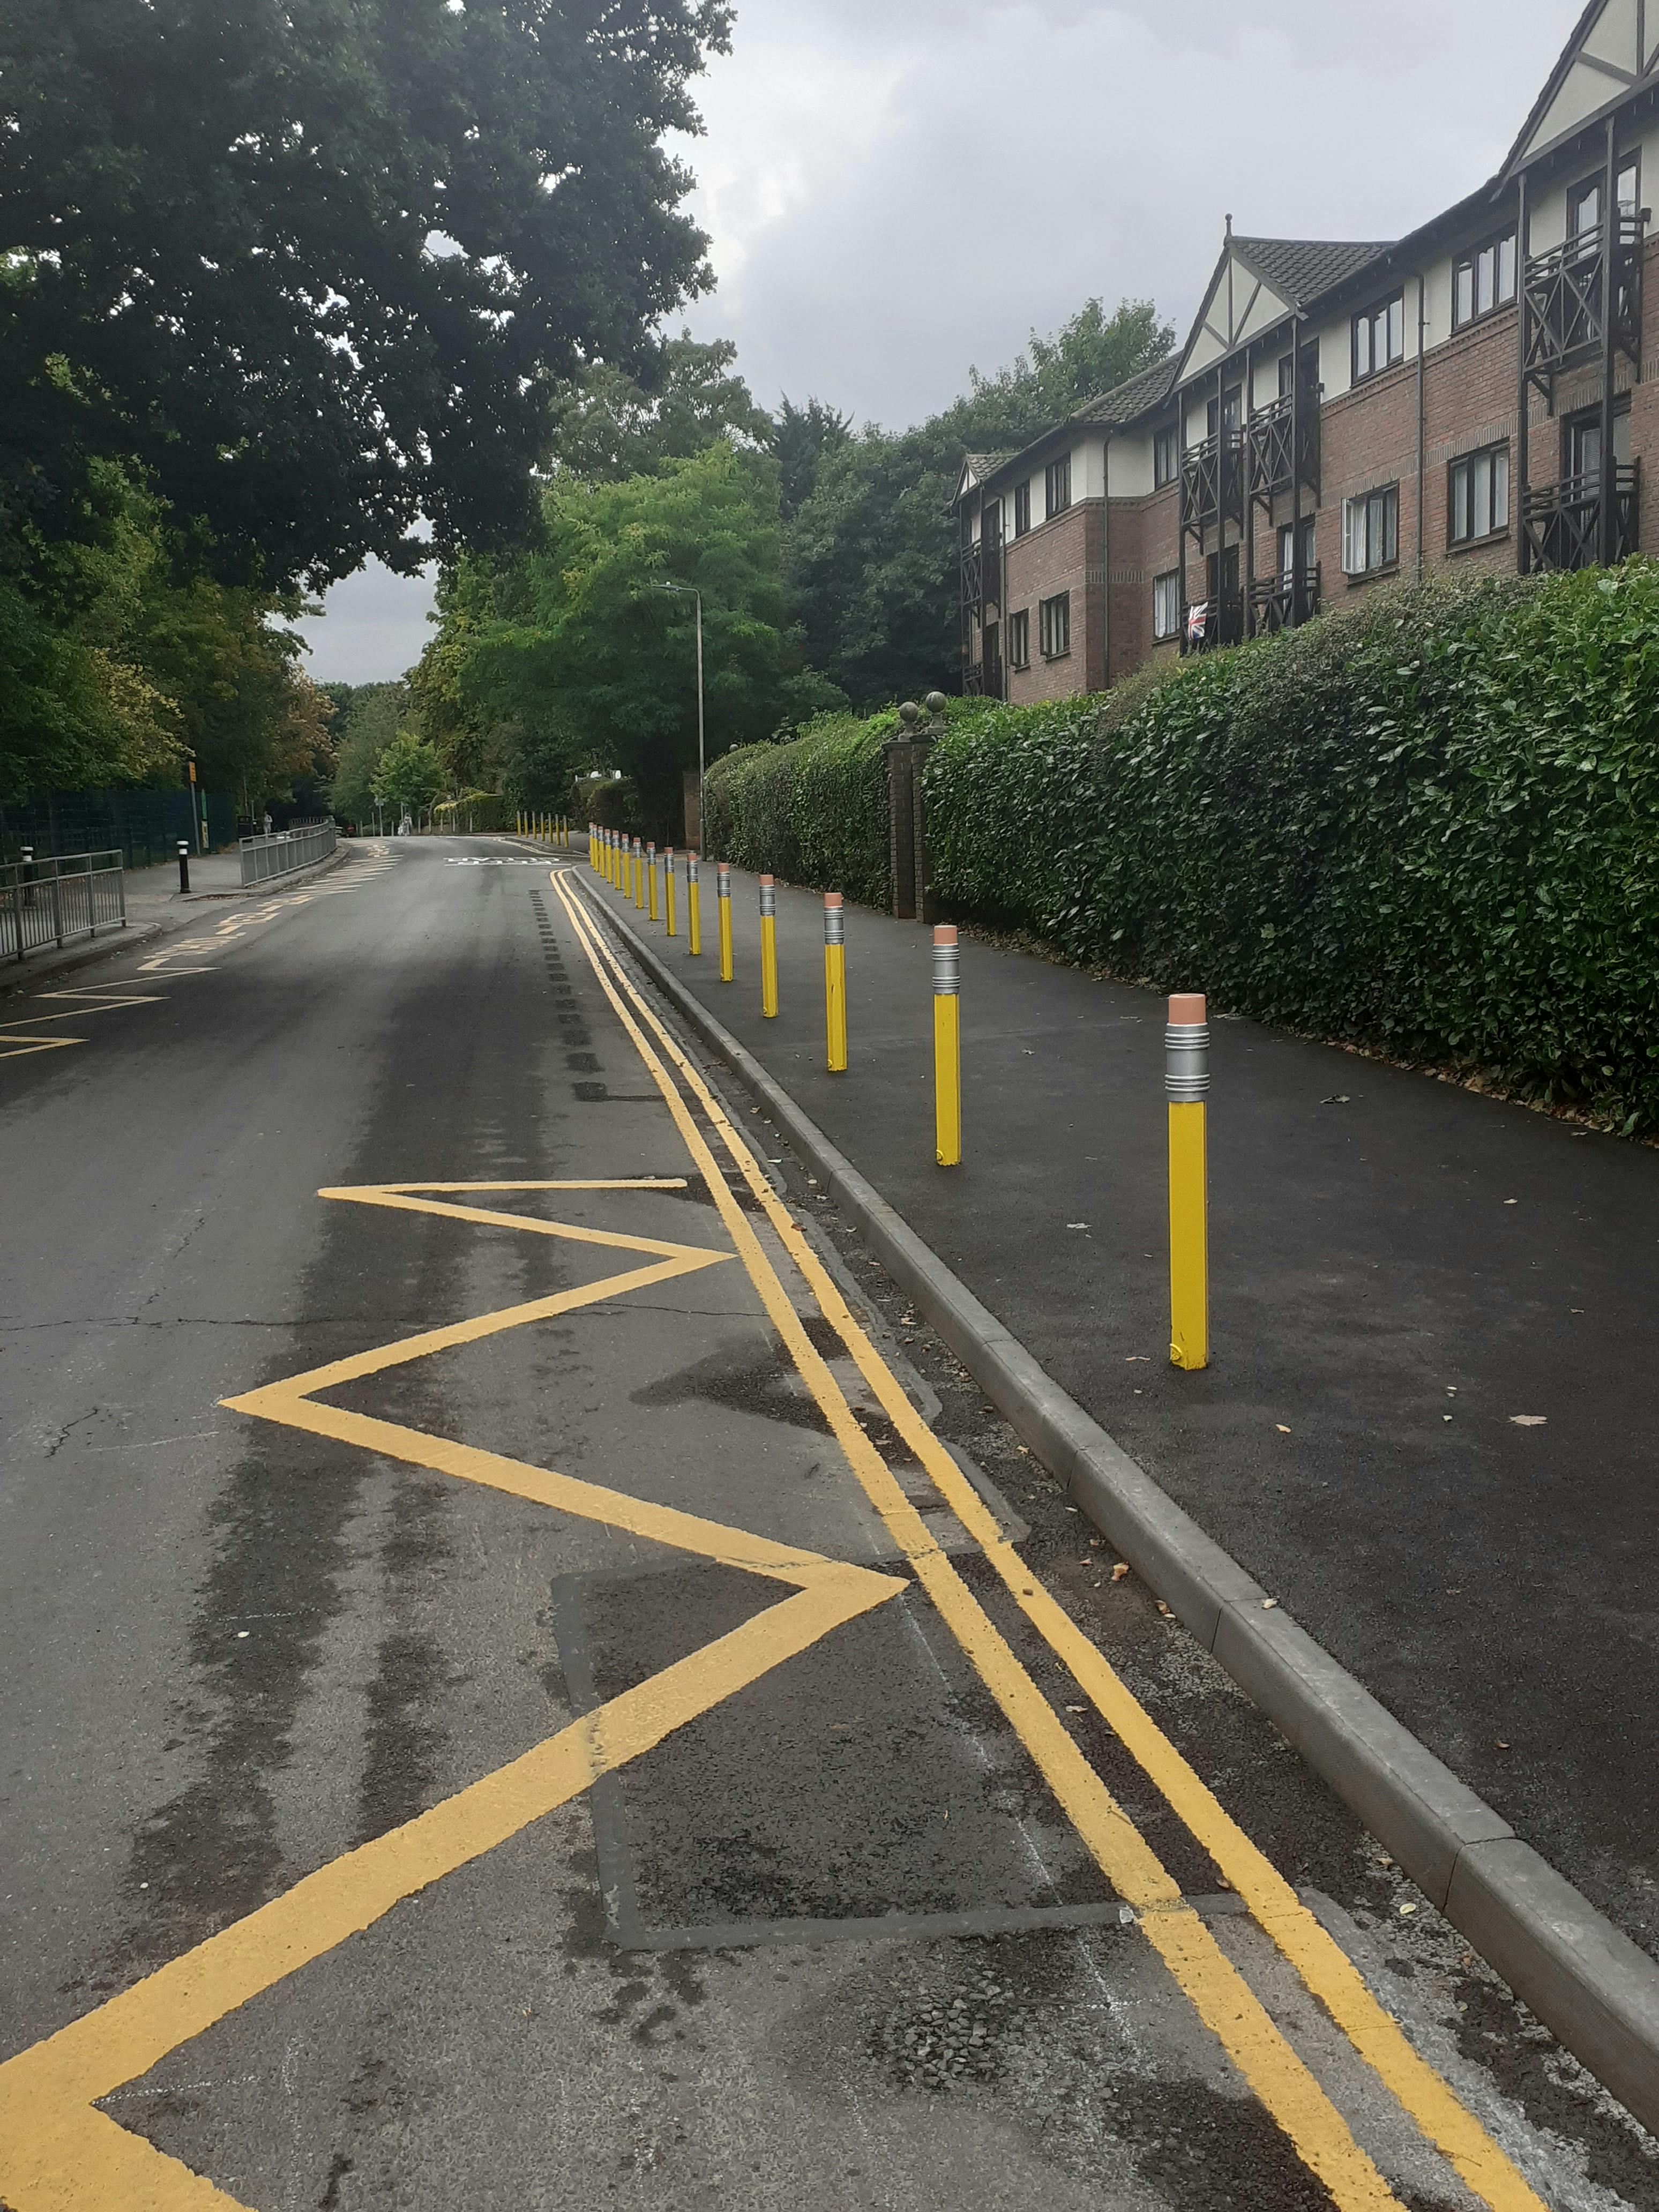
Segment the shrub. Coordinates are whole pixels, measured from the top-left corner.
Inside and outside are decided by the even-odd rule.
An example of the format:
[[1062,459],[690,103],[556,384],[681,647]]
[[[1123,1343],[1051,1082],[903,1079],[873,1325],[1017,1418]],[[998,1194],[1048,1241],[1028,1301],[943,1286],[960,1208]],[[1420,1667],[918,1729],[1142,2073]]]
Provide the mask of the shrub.
[[1031,928],[1072,957],[1169,988],[1206,988],[1219,1006],[1405,1057],[1485,1070],[1523,1095],[1581,1103],[1636,1125],[1659,1121],[1659,565],[1636,560],[1617,573],[1415,586],[1276,638],[1188,662],[1122,714],[1088,701],[987,713],[956,722],[931,754],[925,784],[935,893],[957,912]]
[[704,839],[707,854],[751,870],[770,872],[790,882],[840,890],[859,902],[885,907],[889,898],[887,773],[883,745],[898,726],[895,711],[862,721],[844,714],[819,717],[791,742],[751,745],[726,754],[710,767],[706,779]]

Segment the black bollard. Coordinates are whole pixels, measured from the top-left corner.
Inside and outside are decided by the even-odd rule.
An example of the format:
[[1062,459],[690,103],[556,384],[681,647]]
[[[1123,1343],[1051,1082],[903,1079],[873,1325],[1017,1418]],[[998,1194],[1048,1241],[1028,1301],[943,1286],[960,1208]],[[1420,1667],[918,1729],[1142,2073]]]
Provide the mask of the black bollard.
[[190,892],[189,861],[189,848],[187,841],[179,838],[177,847],[179,876],[179,890],[181,894]]

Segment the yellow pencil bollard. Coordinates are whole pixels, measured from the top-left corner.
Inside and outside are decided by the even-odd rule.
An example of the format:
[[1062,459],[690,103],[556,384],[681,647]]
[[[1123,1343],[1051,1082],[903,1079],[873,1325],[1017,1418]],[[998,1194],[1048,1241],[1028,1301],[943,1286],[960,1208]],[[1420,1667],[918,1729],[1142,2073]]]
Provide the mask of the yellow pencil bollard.
[[945,1167],[960,1164],[962,1158],[959,994],[960,991],[958,932],[953,925],[939,925],[933,932],[933,970],[934,1039],[936,1161]]
[[658,860],[656,845],[653,841],[647,842],[646,848],[646,862],[648,903],[647,907],[648,919],[654,923],[659,917],[658,875]]
[[1206,1101],[1210,1084],[1206,1003],[1203,994],[1179,994],[1170,996],[1166,1034],[1171,1364],[1189,1371],[1208,1365],[1209,1295],[1208,1288]]
[[825,1009],[827,1068],[831,1073],[845,1072],[848,1066],[847,1018],[843,900],[840,893],[828,892],[823,898]]
[[666,936],[672,939],[676,935],[676,896],[674,848],[669,847],[665,850],[664,877],[665,926]]
[[645,860],[643,842],[636,836],[633,841],[633,896],[636,910],[643,912],[645,908]]
[[622,859],[619,834],[613,830],[607,834],[608,878],[612,888],[619,890],[623,888],[622,874]]
[[717,902],[720,981],[728,983],[733,980],[732,934],[731,915],[731,889],[729,864],[717,862]]
[[694,850],[686,855],[688,923],[688,949],[690,956],[696,957],[701,955],[701,926],[699,869],[699,856]]
[[612,880],[611,834],[608,830],[600,829],[598,847],[599,852],[599,871],[602,879],[608,884]]
[[762,1011],[764,1018],[775,1018],[778,1012],[778,994],[776,951],[775,888],[774,877],[764,873],[758,878],[762,979]]

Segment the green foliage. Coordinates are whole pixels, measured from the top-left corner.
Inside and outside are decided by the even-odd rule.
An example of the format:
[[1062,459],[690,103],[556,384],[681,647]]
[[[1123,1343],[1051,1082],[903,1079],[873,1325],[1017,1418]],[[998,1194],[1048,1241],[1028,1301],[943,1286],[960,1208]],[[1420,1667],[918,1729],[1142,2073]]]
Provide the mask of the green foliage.
[[744,380],[732,372],[737,348],[729,339],[701,343],[683,331],[679,337],[661,342],[636,379],[624,368],[600,361],[556,387],[550,451],[557,465],[595,483],[656,472],[667,459],[689,458],[720,439],[755,447],[768,442],[773,425],[755,403]]
[[441,624],[414,682],[422,702],[442,679],[461,714],[519,730],[524,758],[538,745],[544,780],[555,759],[563,762],[563,791],[574,770],[593,764],[622,769],[641,795],[643,833],[671,842],[681,817],[682,774],[696,761],[695,589],[701,592],[708,753],[760,737],[796,703],[781,621],[775,474],[769,459],[719,441],[690,458],[665,459],[658,473],[595,485],[561,474],[544,491],[541,546],[514,562],[462,563],[441,599]]
[[524,7],[387,0],[11,0],[0,23],[5,156],[0,172],[0,386],[9,398],[0,447],[0,526],[65,527],[91,454],[137,459],[188,533],[203,517],[215,573],[240,580],[339,577],[372,552],[407,570],[431,556],[412,531],[424,515],[441,549],[510,541],[532,522],[530,466],[546,447],[551,381],[593,356],[625,362],[660,317],[708,281],[702,235],[678,209],[690,180],[661,139],[696,126],[687,84],[729,31],[725,0],[616,0],[602,12],[569,0]]
[[982,711],[959,721],[933,750],[925,779],[935,890],[957,912],[1033,929],[1072,957],[1167,988],[1206,988],[1218,1006],[1410,1059],[1486,1072],[1522,1095],[1584,1103],[1633,1127],[1659,1121],[1659,565],[1638,560],[1619,572],[1420,587],[1382,596],[1285,637],[1190,661],[1104,727],[1099,700]]
[[863,722],[844,714],[821,716],[789,743],[751,745],[726,756],[709,770],[705,792],[704,842],[708,854],[749,869],[775,872],[787,881],[837,890],[862,903],[885,907],[889,898],[888,781],[884,743],[898,729],[896,713],[890,711]]
[[361,826],[369,821],[374,811],[374,778],[381,757],[410,715],[409,686],[400,682],[328,688],[346,694],[336,701],[336,769],[328,801],[333,811]]
[[430,805],[445,787],[444,769],[434,745],[409,729],[399,730],[379,757],[372,780],[372,793],[385,807],[416,810]]
[[791,615],[802,629],[805,656],[861,711],[939,686],[954,690],[959,678],[956,524],[949,510],[966,451],[1018,449],[1094,397],[1163,358],[1174,337],[1150,303],[1124,301],[1110,317],[1092,300],[1051,340],[1031,337],[1029,354],[994,377],[972,374],[970,393],[924,423],[895,436],[872,426],[820,459],[812,490],[793,520],[785,548]]
[[785,394],[766,440],[778,466],[781,515],[788,523],[815,489],[824,459],[847,445],[851,434],[850,419],[814,397],[802,408],[798,408]]

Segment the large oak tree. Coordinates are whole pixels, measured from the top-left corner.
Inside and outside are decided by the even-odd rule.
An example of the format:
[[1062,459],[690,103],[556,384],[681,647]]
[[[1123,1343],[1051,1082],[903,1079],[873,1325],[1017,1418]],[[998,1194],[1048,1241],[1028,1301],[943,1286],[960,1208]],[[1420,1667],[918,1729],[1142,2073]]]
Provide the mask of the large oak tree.
[[679,208],[690,179],[661,144],[665,131],[696,127],[687,85],[729,29],[726,0],[9,0],[0,18],[0,539],[73,529],[89,454],[132,456],[223,578],[321,585],[374,555],[408,570],[434,550],[414,534],[424,517],[439,552],[508,543],[530,519],[530,467],[548,440],[550,387],[595,356],[622,363],[640,354],[646,329],[707,280],[703,238]]

